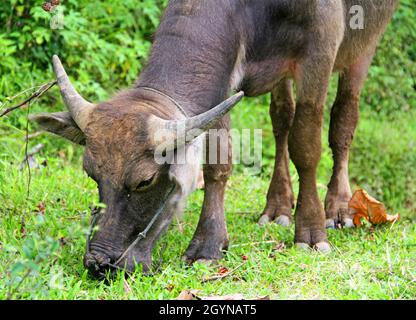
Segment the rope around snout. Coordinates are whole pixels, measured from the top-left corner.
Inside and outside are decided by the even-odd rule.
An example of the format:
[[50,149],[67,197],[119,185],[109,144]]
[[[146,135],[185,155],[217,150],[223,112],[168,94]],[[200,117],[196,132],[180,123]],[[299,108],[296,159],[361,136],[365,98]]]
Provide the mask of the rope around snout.
[[158,210],[145,229],[141,232],[139,234],[137,237],[130,245],[122,254],[117,260],[115,263],[116,267],[121,262],[132,248],[136,246],[138,242],[146,238],[148,232],[161,214],[162,213],[165,206],[167,200],[173,192],[175,188],[176,187],[172,187],[172,188],[166,197],[163,202],[163,204]]
[[145,239],[147,235],[147,233],[153,225],[163,210],[162,211],[163,207],[160,209],[159,209],[155,216],[152,219],[144,231],[140,232],[138,236],[123,253],[118,259],[115,263],[116,266],[124,259],[127,254],[137,243],[143,239]]

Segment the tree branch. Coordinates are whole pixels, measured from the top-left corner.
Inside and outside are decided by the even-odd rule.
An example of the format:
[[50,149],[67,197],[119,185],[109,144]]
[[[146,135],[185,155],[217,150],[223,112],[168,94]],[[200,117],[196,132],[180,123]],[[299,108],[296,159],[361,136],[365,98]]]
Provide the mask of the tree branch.
[[0,114],[0,118],[17,109],[29,103],[34,99],[41,96],[45,93],[55,85],[57,84],[57,81],[54,81],[50,82],[41,86],[39,90],[38,90],[23,102],[15,106],[8,108]]

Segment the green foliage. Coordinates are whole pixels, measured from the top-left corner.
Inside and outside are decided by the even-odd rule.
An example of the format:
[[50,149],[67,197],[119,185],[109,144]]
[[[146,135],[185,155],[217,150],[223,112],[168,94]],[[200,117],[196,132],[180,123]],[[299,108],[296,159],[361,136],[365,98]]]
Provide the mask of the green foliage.
[[372,66],[369,73],[369,77],[363,93],[363,107],[368,110],[375,111],[383,115],[387,115],[391,119],[396,119],[403,113],[415,108],[416,104],[416,30],[415,26],[416,16],[415,5],[414,0],[402,0],[400,4],[399,9],[394,16],[392,22],[389,27],[380,44]]
[[35,0],[16,0],[0,2],[0,21],[6,21],[0,25],[0,73],[2,77],[0,84],[0,101],[34,83],[41,83],[51,79],[51,56],[57,53],[63,60],[72,77],[77,80],[77,84],[85,95],[93,100],[106,98],[119,87],[132,83],[136,78],[150,47],[150,40],[160,18],[163,0],[141,0],[83,1],[73,0],[61,1],[64,18],[64,29],[52,29],[49,24],[55,14],[42,10],[41,5],[43,1]]
[[351,157],[350,172],[355,184],[365,189],[372,194],[385,201],[390,210],[397,210],[402,208],[411,212],[416,212],[416,185],[415,181],[416,175],[416,125],[409,125],[409,123],[414,123],[415,113],[413,112],[407,116],[398,118],[393,122],[385,119],[381,119],[375,115],[369,115],[361,121],[356,136],[351,153]]

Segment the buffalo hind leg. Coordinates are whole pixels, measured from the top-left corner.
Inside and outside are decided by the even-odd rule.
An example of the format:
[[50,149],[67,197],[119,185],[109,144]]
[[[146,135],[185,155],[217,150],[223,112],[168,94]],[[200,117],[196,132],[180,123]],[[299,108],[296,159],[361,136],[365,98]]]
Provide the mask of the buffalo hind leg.
[[[202,211],[198,225],[192,240],[185,253],[185,259],[188,263],[192,263],[196,261],[208,261],[217,260],[222,257],[222,252],[228,248],[228,236],[225,219],[224,210],[224,197],[227,180],[231,174],[232,168],[231,140],[229,135],[230,121],[229,114],[219,121],[215,127],[221,133],[215,136],[215,133],[211,132],[211,139],[207,133],[207,160],[204,166],[204,170],[205,191]],[[211,152],[216,152],[216,163],[210,163],[210,156]],[[210,141],[212,144],[214,138],[218,143],[214,143],[210,153]]]
[[327,238],[325,226],[325,212],[318,195],[317,184],[317,168],[320,160],[322,143],[321,139],[322,133],[324,104],[326,99],[329,80],[332,72],[332,68],[331,59],[322,57],[323,60],[313,61],[313,59],[305,61],[298,73],[303,77],[297,80],[297,85],[299,90],[294,120],[289,135],[289,154],[297,170],[299,177],[299,193],[296,206],[295,215],[295,242],[298,247],[313,247],[323,252],[327,252],[331,250]]
[[279,224],[284,226],[288,226],[291,220],[292,212],[294,205],[294,198],[289,169],[288,136],[295,112],[295,104],[293,96],[293,81],[289,79],[285,79],[278,84],[272,92],[272,99],[270,107],[270,115],[272,122],[275,139],[275,161],[274,172],[267,195],[267,203],[259,222],[260,225],[264,225],[274,220]]
[[359,116],[359,102],[361,90],[367,76],[369,67],[372,61],[373,53],[372,53],[361,58],[355,63],[340,74],[337,98],[332,108],[329,137],[329,143],[332,150],[334,163],[332,176],[328,186],[328,190],[325,201],[326,221],[327,228],[335,228],[340,225],[347,227],[353,227],[352,217],[348,208],[348,203],[352,195],[349,182],[348,169],[349,151],[353,138]]

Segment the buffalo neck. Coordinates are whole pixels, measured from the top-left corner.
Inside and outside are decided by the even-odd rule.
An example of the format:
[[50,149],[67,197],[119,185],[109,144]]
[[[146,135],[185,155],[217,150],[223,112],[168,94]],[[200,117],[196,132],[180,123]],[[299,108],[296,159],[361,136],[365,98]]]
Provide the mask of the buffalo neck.
[[[227,15],[224,11],[218,12],[210,0],[202,4],[192,5],[188,8],[184,5],[176,5],[174,1],[168,8],[157,32],[147,65],[143,70],[137,82],[136,87],[149,87],[157,90],[171,97],[182,106],[186,113],[190,116],[202,113],[214,107],[226,98],[230,90],[230,82],[240,45],[240,37],[228,16],[221,17],[217,15]],[[214,16],[219,17],[214,22],[210,19]]]

